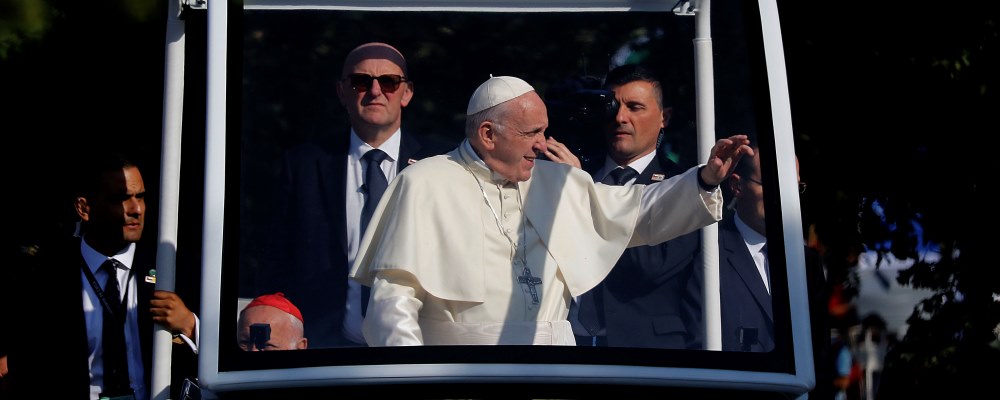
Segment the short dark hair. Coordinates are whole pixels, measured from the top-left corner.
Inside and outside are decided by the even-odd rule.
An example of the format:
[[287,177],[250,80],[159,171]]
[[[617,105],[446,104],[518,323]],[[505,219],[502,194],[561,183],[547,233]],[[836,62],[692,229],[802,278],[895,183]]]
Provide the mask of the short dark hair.
[[[745,179],[747,177],[753,173],[756,168],[754,161],[754,157],[744,156],[739,161],[734,167],[733,172],[739,175]],[[754,150],[756,158],[760,156],[755,153],[759,152],[759,147],[757,143],[753,143],[749,146]]]
[[609,88],[614,86],[618,86],[637,81],[642,81],[651,83],[658,94],[657,97],[658,105],[663,109],[668,99],[661,80],[654,70],[642,64],[626,64],[615,68],[610,71],[605,79],[604,87]]
[[76,173],[78,174],[77,179],[74,179],[73,192],[73,198],[80,196],[89,198],[94,196],[102,187],[105,174],[109,172],[117,172],[127,168],[135,167],[138,168],[138,165],[125,155],[119,152],[103,151],[95,154],[89,153],[80,158],[79,169]]

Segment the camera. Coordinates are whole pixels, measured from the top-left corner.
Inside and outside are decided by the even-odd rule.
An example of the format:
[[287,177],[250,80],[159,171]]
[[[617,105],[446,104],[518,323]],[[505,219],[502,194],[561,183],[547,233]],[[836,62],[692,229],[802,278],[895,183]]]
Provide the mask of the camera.
[[594,162],[600,162],[606,149],[605,130],[607,124],[612,124],[620,106],[613,92],[601,89],[599,79],[591,77],[573,78],[559,85],[554,85],[549,91],[547,102],[550,124],[547,132],[558,141],[564,143],[581,161],[585,167]]

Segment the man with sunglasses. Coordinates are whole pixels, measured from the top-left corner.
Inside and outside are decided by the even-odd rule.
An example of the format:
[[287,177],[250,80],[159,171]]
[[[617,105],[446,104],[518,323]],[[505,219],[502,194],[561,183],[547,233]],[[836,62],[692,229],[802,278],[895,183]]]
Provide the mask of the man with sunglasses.
[[[340,103],[347,112],[351,126],[334,128],[328,135],[290,149],[284,157],[275,219],[256,290],[260,292],[283,292],[299,306],[304,317],[310,320],[305,333],[311,348],[354,346],[364,346],[364,341],[360,329],[367,290],[355,282],[348,282],[347,275],[364,231],[366,204],[371,208],[377,203],[378,189],[393,179],[400,170],[422,158],[450,150],[455,145],[406,131],[402,126],[402,111],[414,97],[414,86],[408,75],[406,60],[397,49],[386,43],[371,42],[358,46],[348,53],[334,88]],[[378,152],[380,156],[369,164],[369,160]],[[383,182],[369,182],[372,178]]]

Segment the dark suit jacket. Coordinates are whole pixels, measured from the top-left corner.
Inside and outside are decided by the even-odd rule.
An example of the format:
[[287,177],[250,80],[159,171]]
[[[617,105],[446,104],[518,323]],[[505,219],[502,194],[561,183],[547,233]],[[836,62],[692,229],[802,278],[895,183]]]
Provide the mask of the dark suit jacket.
[[[668,348],[702,348],[702,297],[700,268],[694,268],[701,250],[699,230],[657,245],[633,247],[626,250],[606,279],[594,289],[602,291],[604,316],[606,324],[608,346]],[[667,178],[685,171],[660,153],[636,179],[636,183],[647,184],[658,182],[651,179],[654,174],[662,174]]]
[[[81,254],[79,238],[70,238],[43,245],[36,255],[28,257],[17,279],[26,287],[32,287],[34,291],[28,293],[22,306],[10,307],[15,315],[12,335],[14,339],[8,361],[11,374],[11,387],[17,398],[33,398],[88,399],[90,387],[88,359],[89,349],[83,307],[82,292],[84,283],[81,278],[81,268],[86,266]],[[145,387],[149,388],[152,374],[152,343],[154,327],[149,310],[149,304],[155,285],[144,281],[146,274],[155,264],[155,248],[151,241],[149,246],[141,245],[137,248],[133,268],[137,279],[140,344],[147,380]],[[174,344],[172,354],[172,374],[171,391],[176,399],[185,377],[196,378],[197,359],[195,355],[186,344]]]
[[742,351],[740,340],[741,331],[756,330],[757,340],[750,345],[750,352],[766,352],[774,349],[774,323],[771,297],[768,293],[745,242],[735,224],[734,215],[729,215],[719,223],[719,266],[722,342],[722,351]]
[[[253,296],[280,291],[301,309],[305,323],[305,333],[311,348],[340,346],[351,344],[341,335],[348,282],[347,220],[345,198],[349,136],[345,135],[304,143],[290,149],[283,158],[281,184],[277,193],[275,218],[268,233],[267,248]],[[456,146],[439,140],[408,133],[403,130],[397,167],[401,170],[408,165],[408,160],[417,160],[452,150]]]

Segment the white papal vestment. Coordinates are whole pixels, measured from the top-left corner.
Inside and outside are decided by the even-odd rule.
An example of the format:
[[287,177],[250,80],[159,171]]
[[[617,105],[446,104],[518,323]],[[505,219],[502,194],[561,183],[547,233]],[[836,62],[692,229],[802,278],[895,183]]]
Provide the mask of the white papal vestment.
[[[576,345],[567,317],[571,299],[599,284],[627,247],[660,243],[718,221],[723,211],[720,191],[702,191],[696,179],[698,168],[653,185],[611,186],[595,183],[585,170],[537,159],[530,180],[514,184],[492,174],[467,141],[448,154],[425,159],[408,167],[390,183],[365,234],[349,276],[372,288],[368,311],[362,328],[369,346],[421,345],[522,344]],[[538,285],[523,284],[525,260]],[[517,249],[512,258],[512,242]]]

